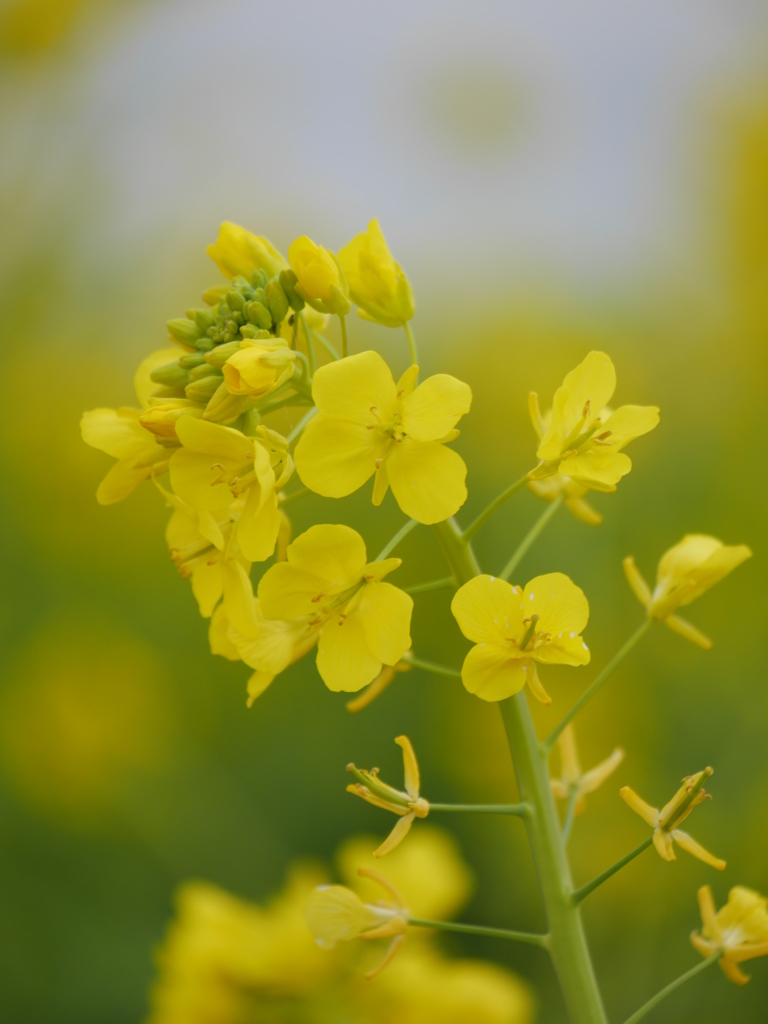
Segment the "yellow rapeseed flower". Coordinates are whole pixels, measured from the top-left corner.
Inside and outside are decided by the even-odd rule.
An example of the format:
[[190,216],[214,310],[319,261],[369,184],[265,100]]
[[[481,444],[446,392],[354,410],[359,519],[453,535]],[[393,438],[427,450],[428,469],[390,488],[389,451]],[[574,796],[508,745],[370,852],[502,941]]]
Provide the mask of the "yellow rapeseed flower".
[[589,488],[559,474],[555,474],[541,479],[529,480],[527,484],[528,489],[537,496],[548,502],[553,502],[562,496],[565,505],[576,518],[588,525],[599,525],[603,520],[603,516],[599,513],[585,500],[585,495],[589,492]]
[[753,890],[740,886],[730,889],[728,902],[717,913],[710,886],[706,885],[697,890],[703,926],[701,934],[695,931],[691,935],[692,944],[706,958],[722,951],[720,966],[730,980],[741,985],[747,984],[750,978],[741,971],[738,965],[748,960],[768,955],[768,900]]
[[411,287],[406,275],[391,255],[377,219],[372,219],[366,231],[355,236],[337,255],[348,283],[351,297],[358,307],[358,314],[363,318],[391,327],[401,326],[414,316],[414,299]]
[[341,266],[333,253],[319,246],[306,236],[301,236],[294,241],[289,248],[289,264],[297,278],[296,293],[314,308],[321,312],[343,315],[349,311],[348,286]]
[[598,789],[623,761],[625,755],[623,749],[617,747],[607,759],[586,772],[582,771],[579,761],[573,724],[569,723],[558,738],[561,763],[561,776],[550,780],[553,794],[557,800],[569,800],[575,788],[576,795],[575,813],[582,812],[584,805],[584,797]]
[[225,222],[220,225],[219,233],[216,243],[208,246],[206,252],[226,277],[232,279],[238,275],[250,279],[255,270],[264,270],[270,278],[286,269],[288,265],[284,258],[264,236],[256,236],[240,226],[230,222]]
[[712,855],[686,833],[677,828],[698,804],[712,797],[703,790],[704,781],[713,774],[713,769],[708,767],[695,775],[684,778],[682,786],[667,804],[660,810],[652,807],[646,803],[629,787],[622,787],[620,794],[627,804],[654,829],[653,838],[654,845],[662,858],[670,862],[676,860],[673,842],[703,862],[719,870],[724,870],[726,862]]
[[399,820],[386,840],[374,851],[373,856],[379,858],[398,846],[408,833],[415,818],[426,818],[429,812],[429,804],[425,799],[420,797],[420,773],[415,753],[409,738],[403,735],[395,738],[395,742],[402,748],[405,780],[405,791],[399,791],[381,781],[378,777],[378,768],[369,771],[359,770],[351,762],[347,767],[359,781],[347,787],[347,791],[359,796],[373,805],[390,811],[400,816]]
[[228,358],[223,367],[224,382],[228,391],[235,395],[248,395],[255,398],[263,397],[280,387],[293,376],[296,354],[283,339],[261,340],[253,340],[243,339],[238,350]]
[[389,486],[405,514],[425,524],[437,523],[453,515],[466,500],[466,467],[460,456],[445,445],[456,437],[455,423],[469,411],[472,396],[469,386],[447,374],[434,375],[415,388],[418,367],[411,365],[396,385],[388,366],[377,352],[369,351],[320,367],[313,379],[313,398],[319,412],[307,426],[296,448],[297,471],[305,486],[327,497],[343,497],[358,489],[375,474],[373,504],[380,505]]
[[258,595],[266,619],[291,620],[309,617],[308,625],[319,630],[317,668],[325,684],[334,691],[357,691],[374,679],[385,665],[395,665],[411,644],[409,632],[413,600],[401,590],[381,580],[401,564],[401,559],[393,558],[367,564],[365,543],[357,532],[344,525],[315,525],[287,547],[287,561],[272,566],[259,582]]
[[100,504],[107,505],[123,500],[145,480],[163,473],[168,470],[169,450],[160,444],[153,433],[144,428],[142,420],[156,386],[150,379],[150,373],[177,355],[177,350],[167,348],[154,352],[140,364],[134,379],[134,386],[141,409],[126,407],[117,409],[101,408],[84,413],[80,423],[82,439],[89,445],[110,455],[118,460],[99,485],[96,497]]
[[712,641],[691,624],[676,614],[676,609],[689,604],[752,555],[751,551],[746,545],[728,546],[711,536],[690,533],[663,555],[658,566],[656,588],[652,591],[638,569],[632,556],[623,559],[623,567],[629,583],[638,599],[646,608],[648,616],[663,621],[675,632],[705,649],[711,648]]
[[244,502],[237,526],[237,542],[245,557],[253,562],[265,560],[273,554],[281,524],[281,518],[278,510],[277,491],[291,478],[293,467],[285,439],[264,427],[258,427],[258,437],[251,438],[232,428],[191,417],[185,417],[177,422],[177,435],[183,447],[175,451],[170,460],[170,473],[173,489],[182,499],[199,509],[213,511],[230,505],[234,498],[243,495]]
[[551,412],[546,419],[540,413],[536,393],[531,393],[528,405],[539,440],[537,456],[542,462],[528,475],[534,480],[557,474],[567,477],[588,489],[610,493],[614,491],[619,480],[631,470],[631,460],[621,451],[629,442],[655,428],[659,421],[658,408],[626,405],[612,412],[607,406],[616,387],[616,374],[611,360],[604,352],[592,351],[574,370],[567,374],[561,387],[556,391]]
[[402,943],[408,926],[408,913],[397,890],[383,877],[367,868],[359,868],[359,874],[376,881],[390,897],[392,902],[365,903],[350,889],[341,885],[319,886],[311,896],[306,909],[306,921],[315,940],[322,949],[332,949],[339,941],[393,937],[384,958],[376,968],[366,974],[367,979],[374,977],[390,962]]
[[551,664],[586,665],[591,655],[580,634],[588,621],[589,605],[583,592],[564,574],[552,573],[533,578],[524,589],[488,575],[477,576],[459,589],[452,600],[451,609],[464,635],[476,644],[467,654],[462,667],[462,680],[466,689],[487,701],[502,700],[520,691],[527,682],[534,696],[547,705],[552,702],[538,679],[536,663]]

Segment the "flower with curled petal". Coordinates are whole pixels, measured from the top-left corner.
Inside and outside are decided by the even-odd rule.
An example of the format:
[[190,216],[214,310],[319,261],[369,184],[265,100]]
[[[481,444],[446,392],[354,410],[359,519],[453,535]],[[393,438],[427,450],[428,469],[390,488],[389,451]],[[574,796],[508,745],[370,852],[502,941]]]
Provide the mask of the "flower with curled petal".
[[552,702],[538,679],[536,663],[551,664],[586,665],[591,655],[580,633],[589,619],[589,605],[583,592],[563,573],[551,573],[534,578],[523,589],[492,576],[479,575],[462,586],[453,597],[451,609],[464,635],[475,643],[465,658],[462,668],[462,680],[466,689],[487,701],[502,700],[522,690],[526,682],[537,699],[547,704]]
[[706,884],[697,891],[703,925],[701,934],[695,931],[690,935],[693,945],[703,956],[708,958],[721,951],[720,967],[729,979],[739,985],[746,985],[750,978],[741,971],[738,965],[748,960],[768,955],[768,900],[753,890],[740,886],[730,889],[728,901],[720,910],[716,910],[711,888]]
[[353,493],[375,475],[373,503],[379,506],[389,487],[404,513],[424,524],[436,523],[453,515],[466,500],[466,467],[460,456],[445,445],[459,434],[454,425],[469,411],[472,396],[469,386],[447,374],[433,375],[417,387],[418,366],[411,366],[396,384],[386,363],[377,352],[368,351],[321,367],[314,376],[312,394],[319,413],[308,423],[295,451],[297,471],[304,485],[326,497],[342,497]]
[[628,786],[621,789],[620,794],[627,804],[653,828],[653,842],[659,855],[666,861],[675,861],[674,842],[695,857],[718,870],[723,870],[726,866],[726,862],[712,855],[690,836],[678,827],[698,804],[712,797],[703,790],[704,781],[713,774],[713,768],[707,767],[702,771],[684,779],[681,787],[667,804],[660,810],[652,807],[644,801]]

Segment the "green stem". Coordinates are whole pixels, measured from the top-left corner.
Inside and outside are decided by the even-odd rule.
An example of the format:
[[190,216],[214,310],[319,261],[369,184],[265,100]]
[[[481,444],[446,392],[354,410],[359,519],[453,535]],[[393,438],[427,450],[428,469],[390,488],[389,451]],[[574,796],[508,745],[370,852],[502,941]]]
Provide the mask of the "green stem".
[[523,817],[529,814],[531,809],[527,804],[523,803],[504,805],[496,805],[446,804],[434,803],[430,801],[429,806],[430,811],[445,812],[478,813],[483,813],[507,815]]
[[456,583],[455,578],[451,576],[421,584],[418,584],[408,588],[403,588],[405,592],[412,595],[427,592],[448,589],[456,589]]
[[412,365],[418,365],[418,358],[415,340],[412,330],[408,321],[405,321],[403,325],[408,341]]
[[317,412],[317,408],[313,406],[302,418],[299,422],[287,436],[287,440],[290,445],[300,434],[308,423]]
[[579,789],[578,785],[572,785],[570,791],[567,806],[562,828],[562,840],[564,845],[567,846],[574,822],[576,806],[579,794]]
[[282,507],[302,498],[311,493],[310,489],[306,487],[303,487],[291,493],[283,496],[280,502],[280,506]]
[[414,519],[410,519],[404,525],[391,539],[385,546],[378,555],[375,560],[377,562],[386,558],[398,545],[419,523]]
[[332,358],[332,359],[336,361],[340,358],[339,355],[327,339],[320,332],[312,331],[312,337],[321,344]]
[[306,343],[310,377],[313,376],[316,370],[316,357],[312,333],[309,329],[304,312],[303,311],[298,314],[300,319]]
[[562,496],[558,496],[553,502],[548,505],[516,550],[500,574],[500,579],[507,581],[516,569],[519,563],[547,524],[559,508],[563,500]]
[[652,835],[632,851],[603,872],[591,881],[574,892],[572,898],[574,903],[578,904],[587,896],[626,865],[652,845],[653,841]]
[[664,999],[682,985],[722,958],[724,952],[721,950],[701,962],[669,984],[654,996],[630,1017],[626,1020],[624,1024],[636,1024]]
[[511,485],[498,496],[470,525],[463,533],[463,539],[466,544],[473,538],[478,531],[504,502],[515,493],[528,483],[528,477],[526,474]]
[[575,703],[561,721],[542,743],[542,750],[547,754],[551,751],[552,747],[562,732],[572,720],[598,691],[625,657],[650,628],[655,620],[651,618],[646,618],[615,655],[585,692]]
[[417,658],[406,654],[402,660],[413,667],[418,668],[433,674],[456,678],[461,678],[461,671]]
[[348,341],[346,320],[345,316],[341,315],[339,317],[341,333],[342,359],[348,357]]
[[[547,767],[547,758],[537,738],[524,692],[499,703],[514,762],[520,796],[533,810],[525,819],[549,923],[549,947],[572,1024],[606,1024],[606,1018],[591,961],[578,907],[571,900],[573,888]],[[451,569],[460,585],[481,573],[474,553],[453,520],[447,520],[433,527]]]
[[500,938],[534,945],[544,948],[548,948],[549,942],[549,936],[545,935],[498,928],[412,918],[407,918],[410,925],[432,928],[446,931]]

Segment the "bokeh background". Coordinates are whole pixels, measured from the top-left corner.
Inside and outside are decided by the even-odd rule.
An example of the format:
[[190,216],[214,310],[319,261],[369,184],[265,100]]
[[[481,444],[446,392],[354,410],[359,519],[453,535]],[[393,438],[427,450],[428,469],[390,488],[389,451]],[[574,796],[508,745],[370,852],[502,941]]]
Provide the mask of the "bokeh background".
[[[180,881],[202,877],[253,900],[275,891],[296,856],[330,857],[347,834],[385,831],[392,821],[345,794],[345,763],[378,764],[394,782],[401,771],[393,736],[406,731],[420,755],[426,797],[445,801],[514,800],[514,779],[497,712],[449,681],[412,671],[358,716],[322,686],[310,657],[284,674],[249,712],[243,704],[247,669],[213,657],[189,587],[170,566],[162,534],[167,512],[148,485],[119,507],[100,508],[93,493],[110,460],[80,443],[77,420],[85,408],[132,403],[131,376],[138,359],[165,343],[164,321],[182,314],[219,275],[203,252],[225,218],[269,236],[282,250],[301,232],[335,249],[377,215],[417,294],[416,330],[426,372],[449,371],[471,383],[476,401],[457,444],[471,467],[464,523],[533,462],[534,438],[524,410],[529,388],[548,398],[565,373],[592,347],[606,348],[617,364],[617,400],[661,405],[661,427],[632,446],[633,470],[615,495],[595,498],[606,522],[593,529],[560,512],[521,566],[520,579],[562,569],[585,589],[591,604],[589,669],[549,669],[552,711],[535,710],[542,730],[550,727],[641,619],[619,564],[631,552],[650,576],[660,553],[690,530],[753,546],[755,558],[696,604],[689,617],[717,641],[707,655],[662,628],[651,635],[578,722],[582,761],[589,766],[621,744],[627,760],[577,821],[572,846],[575,877],[583,882],[645,838],[645,826],[617,797],[627,783],[654,804],[669,798],[683,775],[713,764],[712,802],[696,813],[691,832],[730,863],[722,877],[684,854],[670,866],[649,851],[588,900],[584,910],[611,1020],[619,1020],[698,959],[686,936],[698,923],[695,889],[708,880],[722,903],[732,883],[768,891],[767,641],[765,584],[768,291],[768,8],[757,0],[410,3],[62,0],[14,0],[0,4],[0,303],[3,339],[0,485],[0,1017],[18,1022],[129,1024],[145,1016],[153,962]],[[529,929],[542,924],[535,878],[519,822],[463,818],[449,822],[479,882],[463,919]],[[739,990],[711,971],[657,1009],[654,1020],[679,1024],[765,1021],[768,963],[755,961],[751,985]],[[297,532],[317,519],[355,524],[375,553],[403,521],[391,497],[375,515],[365,492],[339,503],[313,498],[291,507]],[[564,1020],[551,969],[539,951],[468,938],[445,948],[501,962],[531,980],[546,1024]],[[413,644],[421,655],[458,666],[466,646],[450,618],[446,593],[416,597]],[[476,543],[484,567],[498,569],[543,508],[526,491],[499,512]],[[444,575],[437,545],[425,528],[402,544],[404,585]],[[378,347],[399,370],[408,358],[402,333],[354,322],[352,348]]]

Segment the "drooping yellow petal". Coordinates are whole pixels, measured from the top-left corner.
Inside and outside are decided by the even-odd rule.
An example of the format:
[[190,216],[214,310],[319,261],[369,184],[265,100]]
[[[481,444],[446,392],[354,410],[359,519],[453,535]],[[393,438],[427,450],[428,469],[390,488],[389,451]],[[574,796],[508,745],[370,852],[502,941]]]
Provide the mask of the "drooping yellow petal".
[[399,845],[409,832],[414,821],[415,815],[411,812],[399,818],[389,835],[379,847],[373,852],[373,856],[378,859],[382,857]]
[[720,961],[720,965],[722,970],[728,979],[739,985],[746,985],[750,979],[736,964],[731,957],[725,956]]
[[698,889],[697,895],[705,934],[719,943],[722,942],[722,936],[717,921],[717,914],[711,887],[707,884]]
[[411,645],[410,628],[413,600],[408,594],[391,584],[382,582],[373,582],[365,585],[362,589],[358,606],[358,611],[362,622],[368,648],[374,658],[387,665],[395,665]]
[[507,649],[499,644],[487,642],[476,645],[468,652],[462,667],[462,682],[467,690],[482,699],[491,702],[502,700],[520,691],[525,685],[529,673],[523,660],[510,658]]
[[269,673],[259,670],[255,670],[249,678],[247,685],[247,706],[251,707],[253,703],[268,687],[273,681],[275,677]]
[[222,595],[222,578],[218,558],[214,564],[203,564],[195,567],[192,573],[191,581],[193,593],[198,603],[200,614],[206,618],[211,616]]
[[669,862],[677,861],[672,839],[669,833],[665,832],[656,827],[653,834],[653,844],[660,856],[665,860]]
[[644,819],[649,826],[656,828],[658,822],[659,814],[658,809],[652,807],[644,801],[629,787],[625,786],[619,791],[622,798],[632,809]]
[[569,437],[576,430],[588,430],[610,399],[615,389],[616,381],[615,369],[610,359],[604,352],[592,351],[576,368],[566,375],[562,386],[556,391],[553,402],[551,423],[542,440],[537,453],[538,459],[553,460],[560,456]]
[[456,591],[451,604],[451,610],[463,634],[475,643],[489,642],[498,644],[521,637],[525,630],[523,623],[523,600],[521,591],[507,582],[488,575],[481,575],[473,578]]
[[652,406],[646,406],[625,405],[613,412],[606,421],[601,424],[599,432],[601,436],[610,431],[610,436],[605,439],[610,443],[612,451],[619,451],[632,440],[653,430],[659,424],[659,408]]
[[562,573],[556,572],[535,577],[525,587],[522,599],[523,615],[527,617],[538,613],[537,631],[543,631],[553,635],[553,639],[561,633],[567,638],[574,639],[586,626],[589,616],[589,604],[582,590],[571,581],[569,577]]
[[399,745],[403,751],[404,773],[405,787],[407,794],[415,799],[419,797],[420,791],[420,773],[417,759],[411,743],[407,736],[402,735],[395,738],[395,743]]
[[363,622],[359,613],[356,609],[343,619],[339,616],[333,616],[322,628],[318,644],[317,664],[318,672],[328,688],[334,691],[355,692],[371,682],[380,672],[383,663],[369,649]]
[[112,467],[100,483],[96,493],[97,502],[102,505],[109,505],[125,499],[145,480],[155,473],[162,473],[168,468],[167,452],[158,445],[156,460],[150,464],[146,458],[136,457],[120,460]]
[[546,426],[541,413],[537,393],[531,391],[528,396],[528,409],[530,418],[535,432],[540,442],[546,431]]
[[724,870],[726,866],[726,862],[710,853],[687,833],[681,830],[675,828],[670,834],[672,838],[681,848],[701,861],[718,870]]
[[602,524],[603,516],[599,513],[583,498],[565,498],[565,505],[576,518],[585,524],[594,526]]
[[559,472],[593,490],[612,493],[620,479],[631,471],[632,464],[630,458],[623,453],[593,449],[580,454],[569,457],[560,462]]
[[211,617],[208,634],[211,654],[222,656],[232,661],[237,661],[241,660],[239,652],[228,636],[229,623],[224,606],[220,604]]
[[263,506],[259,507],[258,493],[257,488],[253,487],[249,489],[244,509],[237,527],[237,540],[245,557],[252,562],[261,562],[270,557],[274,552],[281,524],[281,519],[275,494],[271,494]]
[[713,645],[713,641],[696,627],[681,617],[675,614],[671,614],[664,619],[665,624],[674,632],[705,650],[710,650]]
[[652,594],[649,586],[637,567],[633,556],[627,556],[623,561],[623,567],[627,580],[635,595],[643,606],[648,608],[652,600]]
[[252,586],[248,574],[239,562],[226,558],[219,559],[223,590],[223,602],[229,622],[238,632],[248,635],[252,633],[255,627],[254,607]]
[[616,748],[607,759],[585,773],[582,778],[580,786],[581,793],[588,794],[599,788],[624,760],[625,754],[624,750],[620,748]]
[[177,436],[186,449],[235,462],[252,459],[254,452],[254,442],[239,431],[226,426],[190,416],[185,416],[175,424]]
[[396,399],[396,387],[391,371],[382,357],[376,351],[366,351],[342,360],[329,363],[319,368],[314,376],[312,388],[313,399],[320,413],[330,417],[352,421],[363,425],[374,422],[377,414],[379,419],[389,422],[394,415]]
[[154,436],[139,423],[140,410],[124,407],[117,409],[100,408],[84,413],[80,421],[82,439],[89,445],[118,459],[125,459],[140,455],[157,447]]
[[343,497],[359,489],[376,471],[377,461],[385,459],[394,442],[377,430],[368,430],[365,424],[326,416],[318,414],[308,423],[295,450],[296,468],[302,483],[313,491],[326,497]]
[[410,437],[418,441],[437,441],[449,432],[461,417],[470,411],[472,392],[468,385],[447,374],[437,374],[428,378],[403,400],[403,430]]
[[547,706],[552,703],[552,699],[546,691],[540,681],[535,661],[526,658],[522,663],[524,672],[526,673],[526,681],[532,694],[538,701]]
[[[372,499],[373,505],[377,507],[381,504],[389,488],[389,482],[386,461],[382,460],[376,471]],[[391,448],[391,445],[386,446]]]
[[467,469],[463,460],[456,452],[437,442],[419,442],[406,437],[391,449],[387,461],[387,471],[392,492],[402,511],[408,516],[426,525],[442,521],[456,513],[466,500],[467,494],[465,483]]
[[362,902],[358,896],[345,886],[321,886],[315,890],[307,906],[305,914],[308,925],[313,936],[318,945],[325,949],[331,949],[340,941],[347,941],[357,938],[366,931],[378,925],[383,915],[377,915],[372,908]]

